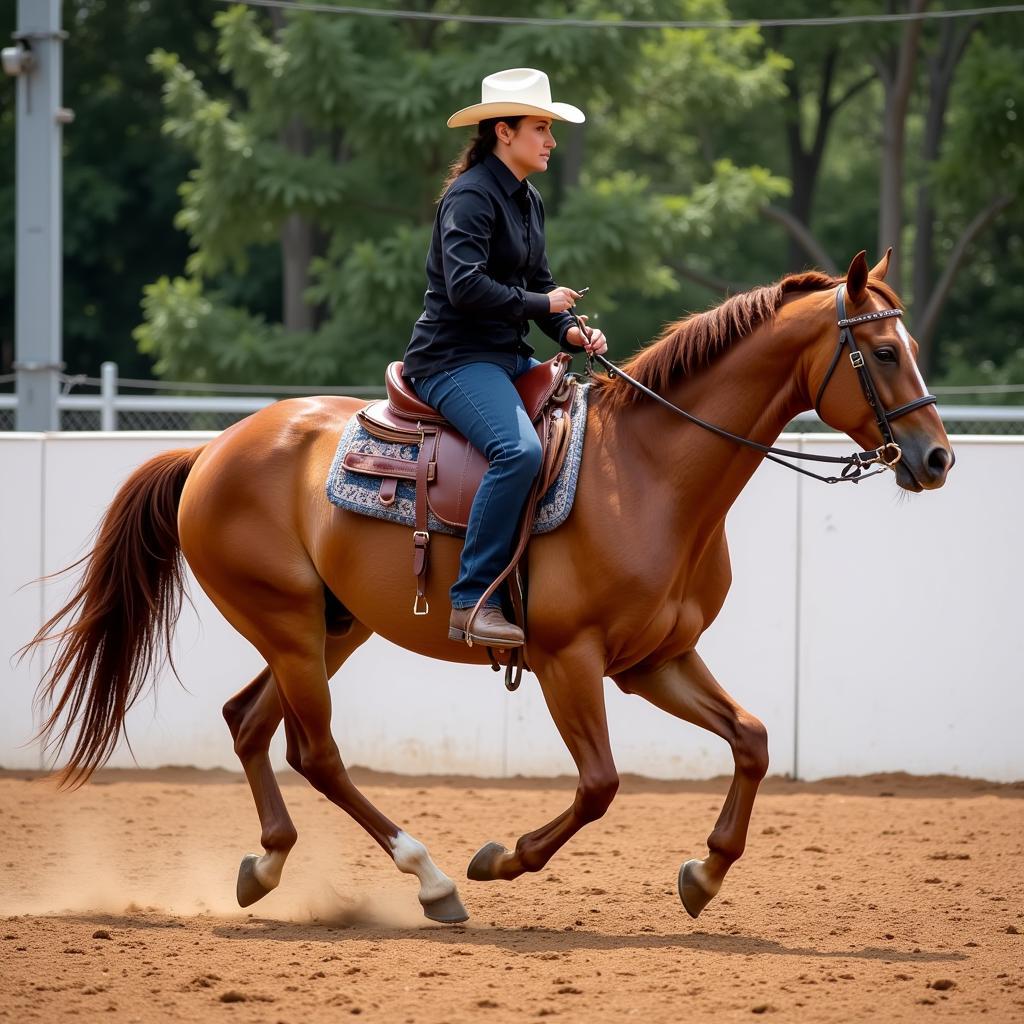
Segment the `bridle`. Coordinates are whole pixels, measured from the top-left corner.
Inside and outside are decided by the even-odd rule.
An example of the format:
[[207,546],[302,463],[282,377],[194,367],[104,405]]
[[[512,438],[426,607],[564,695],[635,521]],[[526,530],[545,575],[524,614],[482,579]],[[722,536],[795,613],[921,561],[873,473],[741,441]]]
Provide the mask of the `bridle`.
[[[815,398],[814,410],[822,421],[820,406],[826,389],[846,348],[866,400],[873,411],[883,442],[879,448],[844,456],[827,456],[766,446],[710,423],[678,407],[630,376],[601,355],[587,357],[596,361],[605,368],[610,376],[618,376],[648,397],[689,421],[719,436],[759,452],[767,459],[792,470],[827,483],[856,482],[896,467],[902,457],[902,449],[895,439],[890,426],[891,421],[937,401],[935,395],[927,394],[891,410],[884,410],[862,352],[856,346],[853,328],[860,323],[902,316],[904,312],[898,308],[880,310],[847,318],[845,303],[845,284],[837,287],[835,298],[839,337],[837,347]],[[800,460],[844,465],[840,476],[824,476],[785,461],[779,456]],[[574,310],[569,310],[584,335],[589,338],[590,330],[579,319]],[[880,468],[864,473],[866,467],[880,464]]]
[[[854,317],[847,317],[845,306],[845,285],[840,285],[836,291],[836,308],[840,332],[838,344],[828,369],[816,395],[814,406],[816,415],[824,422],[820,409],[825,390],[846,347],[850,361],[856,372],[865,398],[873,412],[884,443],[877,451],[880,461],[891,469],[902,459],[902,451],[891,430],[890,422],[900,417],[937,401],[935,395],[927,394],[891,410],[884,409],[879,398],[863,354],[856,345],[853,329],[855,324],[903,316],[903,310],[896,308],[874,311]],[[890,452],[893,457],[887,458],[885,452]]]

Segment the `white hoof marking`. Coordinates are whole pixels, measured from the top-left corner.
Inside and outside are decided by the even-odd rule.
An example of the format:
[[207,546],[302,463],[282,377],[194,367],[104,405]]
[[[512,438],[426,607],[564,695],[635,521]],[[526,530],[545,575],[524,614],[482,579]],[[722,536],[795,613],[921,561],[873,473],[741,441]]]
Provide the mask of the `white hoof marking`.
[[272,851],[262,855],[253,867],[253,873],[259,883],[269,890],[276,888],[280,882],[284,864],[287,854],[281,851]]
[[432,860],[426,847],[420,842],[403,831],[399,831],[390,841],[391,850],[396,867],[402,872],[416,875],[421,883],[419,897],[421,904],[431,903],[456,891],[455,883],[437,867]]

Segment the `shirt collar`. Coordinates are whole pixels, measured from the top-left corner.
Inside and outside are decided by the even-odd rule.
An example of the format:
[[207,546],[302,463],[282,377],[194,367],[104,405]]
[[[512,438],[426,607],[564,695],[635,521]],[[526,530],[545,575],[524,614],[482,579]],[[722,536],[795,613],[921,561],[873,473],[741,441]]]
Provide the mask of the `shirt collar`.
[[519,192],[526,193],[528,189],[526,180],[520,181],[508,167],[495,154],[491,153],[484,158],[484,163],[502,188],[506,195],[512,196]]

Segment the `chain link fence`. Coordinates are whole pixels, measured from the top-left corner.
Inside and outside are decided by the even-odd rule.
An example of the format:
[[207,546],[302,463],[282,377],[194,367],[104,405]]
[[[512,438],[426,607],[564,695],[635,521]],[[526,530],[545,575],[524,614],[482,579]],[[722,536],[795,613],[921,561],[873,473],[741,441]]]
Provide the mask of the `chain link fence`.
[[[139,410],[120,411],[117,415],[117,431],[196,431],[219,432],[251,414],[251,411],[237,411],[226,410],[180,411],[162,409],[153,411]],[[60,412],[61,431],[98,431],[103,430],[101,410],[65,409]],[[14,427],[5,428],[0,416],[0,430]]]
[[[1024,406],[948,406],[941,404],[941,398],[938,409],[947,434],[964,434],[1017,436],[1024,435]],[[820,421],[814,413],[806,413],[798,417],[789,424],[786,431],[800,433],[834,433],[833,429]]]
[[[372,399],[384,396],[384,388],[360,386],[312,387],[274,385],[227,385],[165,382],[118,378],[116,364],[104,363],[101,378],[64,376],[58,406],[61,431],[220,431],[279,399],[330,394]],[[964,387],[936,387],[940,412],[948,434],[1024,435],[1024,385]],[[16,401],[13,375],[0,378],[0,431],[13,431],[16,426]],[[786,430],[803,433],[832,431],[811,412],[799,415]],[[975,400],[1001,401],[1008,398],[1021,404],[1009,405],[967,405],[954,403]]]

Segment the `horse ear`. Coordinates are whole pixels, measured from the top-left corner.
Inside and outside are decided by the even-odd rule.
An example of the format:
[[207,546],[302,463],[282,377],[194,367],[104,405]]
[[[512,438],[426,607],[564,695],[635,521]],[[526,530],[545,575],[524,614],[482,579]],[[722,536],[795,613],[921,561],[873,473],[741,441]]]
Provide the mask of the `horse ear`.
[[866,290],[869,271],[866,259],[866,251],[862,250],[853,258],[847,272],[846,292],[851,302],[856,303],[864,298]]
[[893,251],[892,245],[887,249],[883,257],[870,271],[870,276],[875,278],[884,280],[888,269]]

